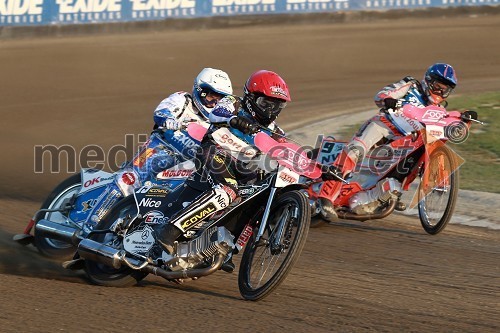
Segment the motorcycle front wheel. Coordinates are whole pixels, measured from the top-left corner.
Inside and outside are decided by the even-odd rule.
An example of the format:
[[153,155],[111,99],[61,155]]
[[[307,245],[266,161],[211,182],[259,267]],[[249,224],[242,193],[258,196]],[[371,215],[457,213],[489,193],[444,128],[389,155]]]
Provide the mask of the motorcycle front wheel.
[[458,166],[456,162],[455,153],[446,146],[441,146],[433,151],[430,156],[430,162],[428,168],[424,171],[424,175],[418,189],[418,209],[420,221],[422,226],[427,233],[434,235],[442,231],[446,226],[450,220],[453,214],[458,195],[459,179]]
[[[40,209],[55,209],[60,207],[63,203],[65,201],[78,193],[81,187],[81,175],[78,173],[68,178],[59,184],[49,195],[42,205]],[[68,260],[72,258],[77,248],[71,244],[57,240],[43,237],[34,232],[34,244],[41,254],[47,257],[62,260]],[[49,212],[44,214],[41,218],[57,223],[63,224],[66,226],[72,226],[67,223],[67,217],[61,212]]]
[[311,213],[308,201],[304,194],[299,191],[290,191],[280,195],[272,204],[267,226],[265,231],[261,238],[256,242],[257,227],[245,247],[240,266],[238,280],[240,293],[245,299],[254,301],[262,299],[268,295],[283,282],[298,258],[305,244],[310,224]]
[[[89,260],[85,260],[85,270],[90,281],[95,284],[100,285],[114,287],[128,287],[133,285],[145,278],[149,274],[136,270],[124,265],[117,269],[100,263]],[[130,216],[135,216],[137,212],[135,201],[133,196],[129,196],[121,201],[106,214],[100,222],[96,226],[93,230],[105,230],[109,229],[120,219],[126,218]],[[113,232],[105,233],[91,234],[89,239],[106,245],[118,249],[122,248],[123,241],[122,237]]]

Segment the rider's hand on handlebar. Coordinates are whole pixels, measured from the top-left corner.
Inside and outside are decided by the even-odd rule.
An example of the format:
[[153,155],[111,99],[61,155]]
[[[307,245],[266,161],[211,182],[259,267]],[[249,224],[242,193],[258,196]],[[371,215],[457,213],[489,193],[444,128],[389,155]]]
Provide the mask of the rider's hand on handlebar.
[[338,181],[339,180],[343,180],[343,175],[341,171],[338,167],[332,165],[326,166],[328,165],[323,165],[322,168],[322,179],[325,181],[330,180],[334,180]]
[[162,125],[163,128],[167,130],[178,130],[182,128],[182,123],[181,123],[174,119],[166,119]]
[[237,116],[239,117],[234,117],[230,120],[229,125],[234,128],[237,129],[246,134],[254,133],[258,131],[259,127],[250,120],[244,117],[241,117]]
[[397,108],[401,107],[401,104],[399,100],[398,99],[390,98],[385,98],[384,101],[385,108],[388,110],[389,109],[393,109],[393,110]]
[[462,120],[466,122],[468,122],[472,120],[476,120],[478,119],[478,115],[476,111],[468,110],[464,112],[463,112],[461,116]]

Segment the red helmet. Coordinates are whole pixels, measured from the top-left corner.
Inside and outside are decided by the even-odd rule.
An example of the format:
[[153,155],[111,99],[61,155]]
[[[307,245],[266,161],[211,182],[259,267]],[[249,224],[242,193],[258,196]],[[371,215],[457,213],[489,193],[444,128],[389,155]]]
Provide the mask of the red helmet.
[[245,104],[256,120],[263,125],[267,126],[275,120],[283,108],[286,106],[287,102],[291,101],[288,87],[284,80],[277,74],[271,71],[261,70],[252,74],[247,81],[244,87],[244,98]]

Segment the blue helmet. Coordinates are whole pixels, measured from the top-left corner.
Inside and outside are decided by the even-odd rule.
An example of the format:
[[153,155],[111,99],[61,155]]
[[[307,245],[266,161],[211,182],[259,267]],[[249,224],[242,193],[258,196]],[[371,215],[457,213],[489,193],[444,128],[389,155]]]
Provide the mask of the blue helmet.
[[219,100],[226,95],[231,95],[233,92],[231,80],[226,72],[218,69],[208,68],[204,68],[197,76],[194,81],[192,97],[195,105],[202,115],[207,119],[209,114]]
[[428,98],[431,103],[435,104],[439,104],[445,100],[457,85],[457,79],[455,71],[451,65],[443,63],[436,63],[428,68],[424,76],[422,84],[424,91]]

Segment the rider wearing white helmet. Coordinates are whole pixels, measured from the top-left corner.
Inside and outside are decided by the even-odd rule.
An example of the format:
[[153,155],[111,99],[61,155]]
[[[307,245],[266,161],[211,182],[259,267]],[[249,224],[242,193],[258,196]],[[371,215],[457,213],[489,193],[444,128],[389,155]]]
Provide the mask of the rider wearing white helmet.
[[157,173],[185,160],[194,157],[194,152],[193,148],[198,146],[198,142],[193,140],[182,127],[189,122],[208,123],[208,116],[219,100],[228,95],[232,95],[233,91],[231,81],[227,73],[219,69],[205,68],[197,76],[194,81],[192,95],[183,91],[175,92],[160,102],[154,112],[154,129],[162,128],[162,131],[154,131],[143,149],[145,155],[139,154],[134,163],[134,168],[140,175],[142,181],[148,180],[154,177]]
[[[190,138],[185,131],[181,129],[186,120],[201,123],[208,123],[207,115],[222,97],[232,94],[232,85],[227,73],[217,69],[205,68],[198,75],[194,81],[193,96],[185,92],[178,92],[171,95],[162,101],[154,112],[154,130],[149,138],[131,162],[126,163],[117,173],[116,180],[119,189],[113,184],[106,189],[105,199],[95,203],[91,215],[92,221],[97,222],[119,197],[130,194],[132,190],[148,182],[157,182],[156,175],[161,172],[193,156],[194,152],[192,148],[197,147],[199,143]],[[162,130],[156,130],[161,126]]]
[[218,69],[208,68],[204,68],[194,80],[192,95],[182,91],[173,94],[163,100],[157,107],[154,112],[154,120],[156,127],[160,126],[170,130],[176,130],[180,129],[184,120],[195,119],[203,122],[207,121],[210,113],[218,101],[223,97],[227,95],[231,95],[233,92],[231,81],[227,73]]

